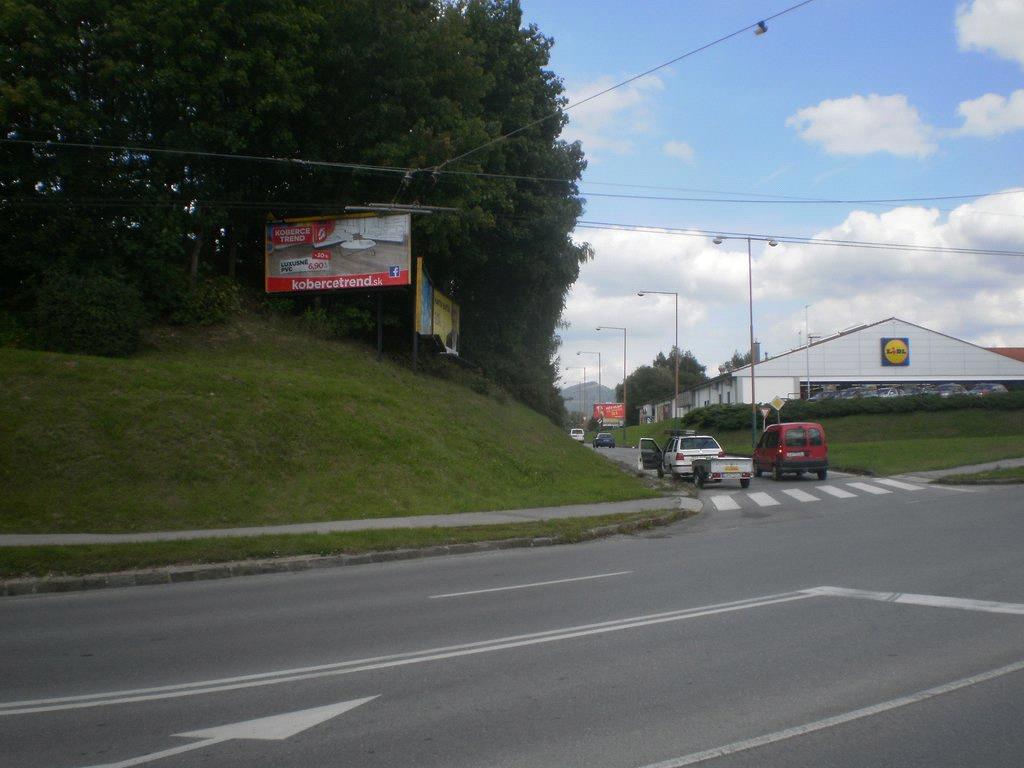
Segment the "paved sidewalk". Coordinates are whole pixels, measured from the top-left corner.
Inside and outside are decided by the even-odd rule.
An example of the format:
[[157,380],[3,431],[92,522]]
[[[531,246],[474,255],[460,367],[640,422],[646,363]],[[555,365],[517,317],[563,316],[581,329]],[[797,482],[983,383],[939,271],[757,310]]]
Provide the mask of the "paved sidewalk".
[[333,521],[255,527],[107,534],[0,534],[0,546],[31,546],[130,543],[232,537],[247,537],[274,534],[294,534],[403,528],[453,527],[517,523],[532,521],[683,509],[698,511],[701,505],[699,500],[681,496],[670,496],[661,498],[537,508],[451,514]]
[[1011,468],[1024,466],[1024,458],[1015,458],[964,466],[938,470],[910,472],[898,477],[913,478],[920,482],[929,482],[942,477],[960,474],[970,474],[1004,468]]

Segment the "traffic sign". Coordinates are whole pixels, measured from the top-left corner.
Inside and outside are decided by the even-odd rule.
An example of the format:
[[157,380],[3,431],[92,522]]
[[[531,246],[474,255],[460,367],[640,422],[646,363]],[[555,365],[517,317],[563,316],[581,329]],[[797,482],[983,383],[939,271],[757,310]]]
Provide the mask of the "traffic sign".
[[771,402],[771,404],[776,410],[780,410],[785,405],[786,401],[778,396],[775,396]]

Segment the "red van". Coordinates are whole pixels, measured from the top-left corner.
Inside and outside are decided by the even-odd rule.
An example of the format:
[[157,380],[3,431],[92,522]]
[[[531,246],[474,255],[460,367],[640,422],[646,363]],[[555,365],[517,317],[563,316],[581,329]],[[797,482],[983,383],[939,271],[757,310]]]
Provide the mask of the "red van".
[[796,422],[769,425],[765,430],[753,454],[754,474],[759,477],[765,472],[770,472],[774,480],[780,480],[783,473],[794,473],[798,475],[804,472],[815,472],[819,480],[827,479],[828,459],[826,436],[823,428],[819,423]]

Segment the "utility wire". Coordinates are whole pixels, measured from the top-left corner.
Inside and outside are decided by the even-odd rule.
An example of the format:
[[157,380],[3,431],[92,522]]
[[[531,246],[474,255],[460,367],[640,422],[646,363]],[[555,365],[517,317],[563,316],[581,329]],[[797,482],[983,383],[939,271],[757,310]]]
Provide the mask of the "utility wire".
[[610,92],[687,58],[731,39],[739,35],[763,26],[769,21],[773,20],[809,4],[815,0],[804,0],[796,4],[756,22],[689,51],[677,57],[624,80],[576,102],[567,105],[509,132],[494,138],[474,148],[435,166],[433,170],[440,170],[473,154],[539,124],[600,97]]
[[[539,182],[674,191],[716,195],[730,195],[734,197],[688,197],[620,194],[580,191],[577,197],[600,197],[688,202],[778,204],[838,204],[895,205],[904,203],[975,199],[1023,193],[1021,189],[990,192],[908,197],[880,198],[821,198],[770,193],[762,193],[596,181],[587,181],[539,176],[491,173],[479,171],[437,170],[441,174],[459,176]],[[166,154],[232,160],[290,164],[311,167],[335,168],[402,175],[404,179],[411,172],[403,167],[344,162],[314,160],[153,147],[3,138],[0,143],[32,145],[53,149],[72,148],[150,154]],[[1017,216],[1012,214],[976,211],[993,215]]]
[[579,220],[576,228],[604,230],[710,238],[718,236],[739,239],[749,238],[761,241],[774,240],[781,243],[874,249],[927,253],[949,253],[965,255],[1001,256],[1024,257],[1024,251],[963,248],[948,246],[929,246],[904,243],[895,243],[782,235],[687,228],[656,227],[643,225]]

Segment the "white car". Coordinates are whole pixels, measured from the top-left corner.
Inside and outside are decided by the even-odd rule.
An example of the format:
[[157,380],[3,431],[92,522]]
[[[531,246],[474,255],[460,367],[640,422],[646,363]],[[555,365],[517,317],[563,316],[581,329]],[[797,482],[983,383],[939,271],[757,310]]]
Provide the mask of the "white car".
[[574,440],[580,442],[584,442],[585,437],[585,433],[583,429],[575,428],[570,430],[570,437]]
[[653,438],[642,438],[640,442],[640,457],[638,464],[640,468],[657,469],[659,477],[666,474],[678,478],[693,476],[692,460],[696,457],[718,457],[725,456],[725,452],[715,438],[705,435],[690,435],[682,434],[671,436],[663,451]]

